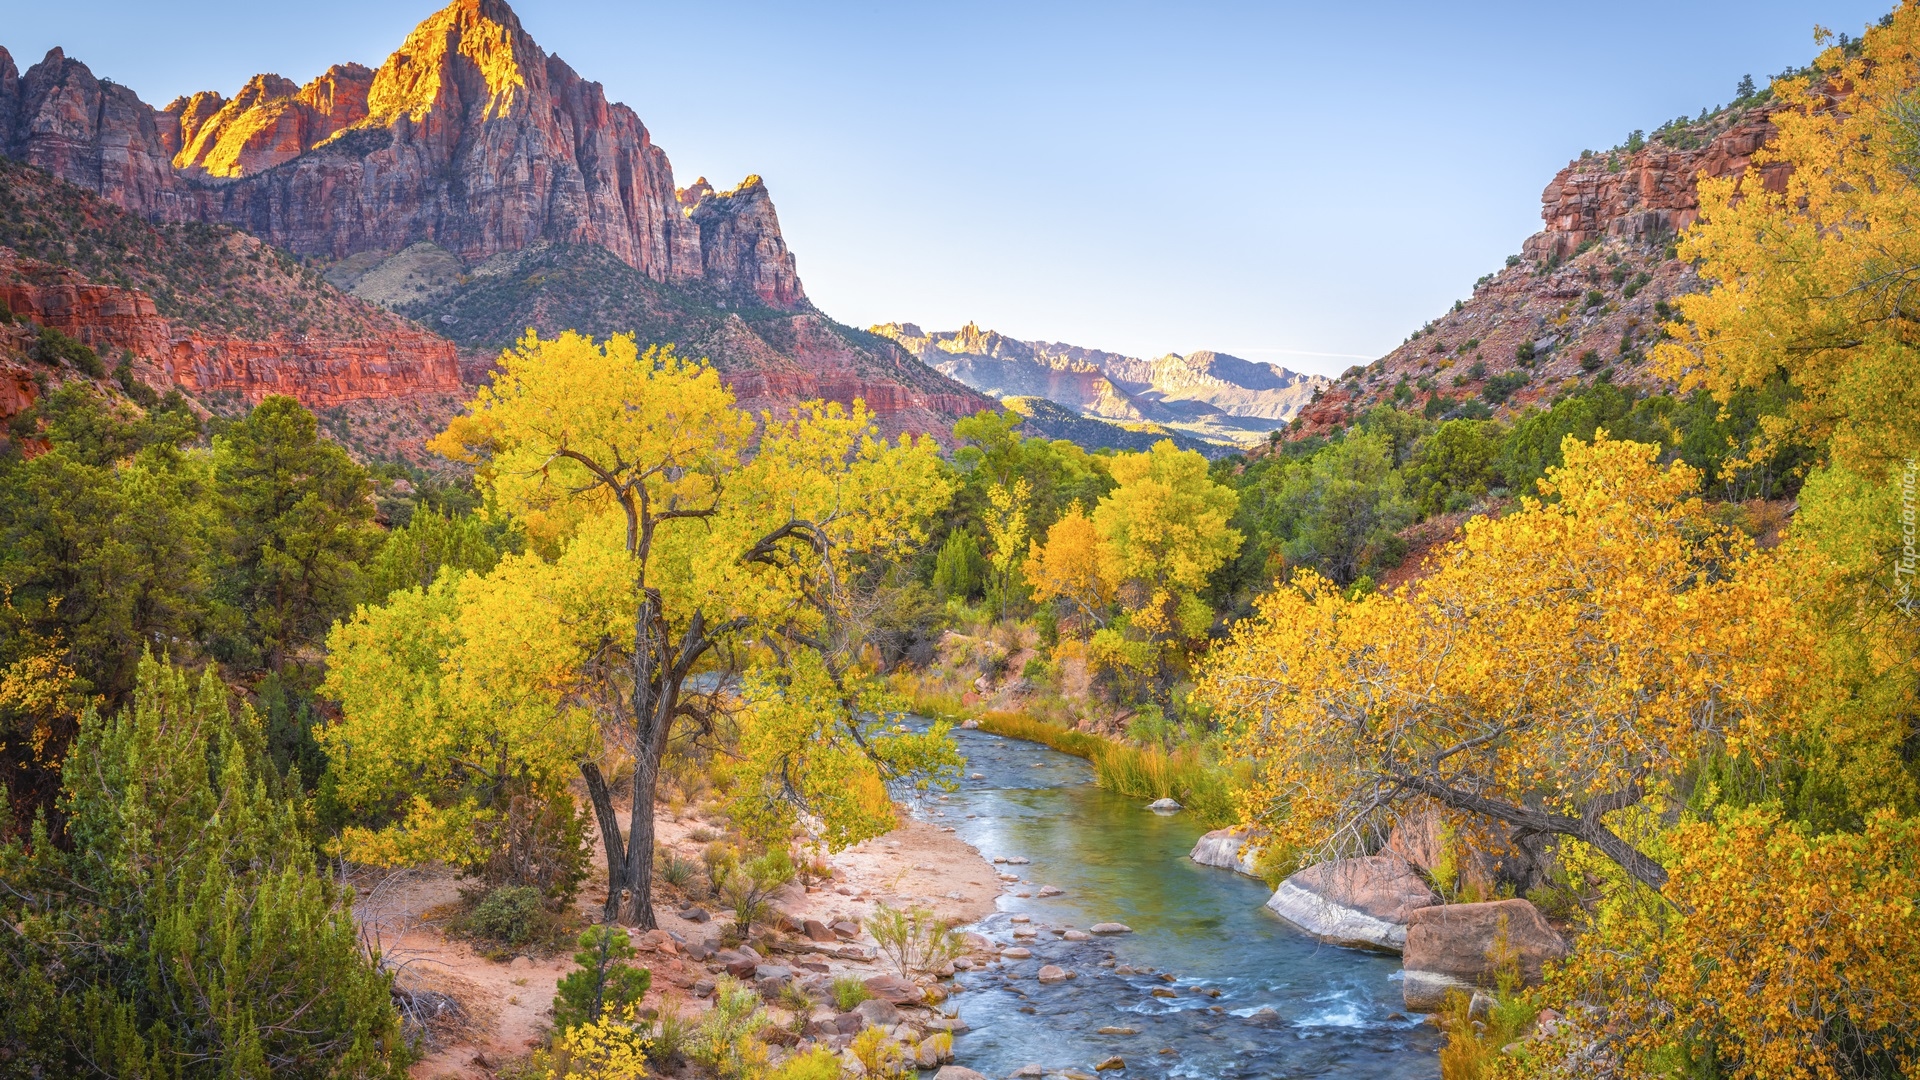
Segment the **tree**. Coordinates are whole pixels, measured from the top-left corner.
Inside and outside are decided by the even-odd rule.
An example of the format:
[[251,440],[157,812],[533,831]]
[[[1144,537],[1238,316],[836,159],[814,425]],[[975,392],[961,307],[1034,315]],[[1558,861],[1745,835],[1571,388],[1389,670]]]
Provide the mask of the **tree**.
[[363,953],[348,901],[322,874],[302,825],[307,810],[265,759],[263,734],[250,709],[231,710],[225,688],[211,668],[194,684],[177,667],[145,658],[131,706],[109,721],[89,711],[69,760],[64,798],[74,850],[65,852],[42,831],[0,847],[0,915],[11,929],[0,941],[0,961],[9,975],[0,998],[0,1044],[9,1047],[8,1068],[21,1075],[182,1077],[403,1077],[409,1057],[390,996],[390,981]]
[[[827,761],[878,781],[941,766],[893,748],[921,747],[869,710],[854,664],[861,627],[849,572],[855,564],[893,562],[925,540],[926,520],[951,495],[931,440],[877,441],[864,406],[805,405],[783,421],[741,413],[714,369],[662,347],[640,352],[631,337],[615,337],[601,346],[572,332],[549,341],[530,336],[503,355],[494,380],[432,445],[476,464],[491,505],[521,521],[533,550],[520,566],[530,577],[535,560],[561,584],[530,600],[479,589],[506,624],[522,622],[527,608],[544,609],[536,618],[566,627],[577,658],[571,680],[530,679],[510,684],[539,689],[544,710],[563,700],[596,707],[600,739],[632,755],[630,825],[623,835],[606,781],[591,755],[579,756],[610,872],[606,917],[652,927],[653,806],[660,765],[678,721],[710,725],[718,691],[686,694],[686,680],[703,664],[731,668],[748,631],[771,654],[752,684],[747,724],[762,736],[750,757],[771,775],[748,789],[831,815],[842,803],[810,803],[795,770]],[[803,696],[820,708],[801,718],[783,703]]]
[[1118,590],[1131,591],[1129,606],[1140,608],[1203,589],[1210,574],[1237,552],[1243,536],[1227,525],[1237,502],[1234,492],[1210,480],[1206,460],[1196,452],[1178,450],[1171,440],[1160,440],[1148,452],[1115,456],[1110,468],[1117,487],[1094,508],[1093,523],[1101,538],[1101,575]]
[[955,528],[948,536],[937,555],[933,577],[933,589],[943,598],[967,599],[979,593],[987,573],[987,564],[972,533],[964,528]]
[[1037,601],[1065,600],[1076,608],[1081,619],[1094,626],[1104,625],[1106,611],[1112,601],[1112,589],[1100,573],[1099,536],[1092,521],[1077,502],[1047,532],[1045,547],[1033,541],[1023,571]]
[[295,649],[320,638],[334,618],[350,609],[358,588],[359,564],[371,550],[375,537],[368,476],[338,445],[319,438],[315,417],[291,398],[271,395],[214,441],[214,475],[223,527],[220,588],[245,622],[248,638],[231,646],[243,654],[262,653],[267,666],[278,672]]
[[[1816,61],[1816,74],[1779,79],[1773,90],[1786,107],[1771,117],[1778,131],[1739,178],[1705,179],[1699,185],[1701,220],[1682,239],[1680,257],[1697,261],[1710,288],[1676,300],[1684,319],[1667,326],[1674,339],[1657,347],[1654,359],[1685,386],[1705,386],[1724,402],[1737,387],[1758,389],[1783,372],[1794,387],[1795,400],[1772,434],[1785,437],[1789,425],[1810,442],[1829,444],[1834,462],[1876,479],[1920,447],[1920,384],[1910,377],[1920,359],[1910,282],[1920,259],[1920,107],[1911,60],[1920,50],[1920,12],[1902,6],[1887,27],[1870,30],[1857,57],[1831,47]],[[1829,91],[1847,87],[1845,108],[1830,107]],[[1766,189],[1784,168],[1788,171],[1783,192]]]
[[1526,842],[1562,835],[1586,842],[1654,889],[1665,883],[1668,871],[1632,841],[1628,825],[1649,795],[1668,795],[1680,769],[1715,747],[1761,753],[1816,693],[1821,658],[1795,626],[1768,559],[1712,520],[1696,496],[1699,476],[1686,465],[1657,466],[1657,447],[1598,438],[1591,446],[1569,439],[1536,500],[1500,520],[1477,519],[1433,561],[1430,575],[1403,589],[1352,600],[1311,573],[1270,594],[1211,661],[1200,695],[1232,718],[1238,751],[1257,763],[1243,808],[1275,831],[1278,842],[1304,850],[1360,851],[1382,836],[1400,806],[1420,797],[1508,825]]
[[1278,497],[1277,515],[1283,550],[1290,564],[1309,566],[1342,587],[1398,563],[1405,546],[1396,533],[1412,522],[1415,513],[1405,497],[1403,475],[1394,468],[1394,442],[1384,433],[1369,432],[1349,435],[1315,456],[1303,467],[1290,470]]
[[1499,485],[1501,479],[1497,466],[1502,429],[1494,421],[1452,420],[1443,423],[1419,445],[1405,472],[1407,490],[1420,514],[1431,515],[1458,508],[1457,502],[1487,494],[1490,487]]
[[630,1006],[638,1004],[652,984],[650,971],[627,964],[636,955],[626,930],[602,924],[583,931],[578,940],[579,950],[572,957],[579,968],[559,980],[553,1005],[556,1031],[564,1032],[581,1025],[594,1023],[609,1015],[619,1016]]
[[988,557],[994,578],[993,587],[994,599],[1001,614],[1005,613],[1007,593],[1016,586],[1015,571],[1028,540],[1028,510],[1031,500],[1031,486],[1024,477],[1018,477],[1011,485],[997,483],[988,490],[990,511],[986,523],[992,550]]

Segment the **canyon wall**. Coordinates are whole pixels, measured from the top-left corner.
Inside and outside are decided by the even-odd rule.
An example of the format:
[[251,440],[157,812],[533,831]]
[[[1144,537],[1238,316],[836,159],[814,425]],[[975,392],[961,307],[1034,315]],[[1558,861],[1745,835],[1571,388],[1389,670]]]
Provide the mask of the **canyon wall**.
[[0,48],[0,150],[157,222],[214,222],[239,228],[296,253],[336,259],[363,251],[394,252],[424,239],[471,262],[542,241],[598,244],[657,282],[704,284],[759,303],[793,310],[808,306],[765,187],[754,177],[733,192],[716,192],[704,182],[676,192],[670,164],[635,113],[536,44],[501,0],[458,0],[422,22],[378,69],[339,64],[303,86],[272,73],[254,77],[230,99],[208,90],[155,109],[56,48],[21,76],[11,56]]

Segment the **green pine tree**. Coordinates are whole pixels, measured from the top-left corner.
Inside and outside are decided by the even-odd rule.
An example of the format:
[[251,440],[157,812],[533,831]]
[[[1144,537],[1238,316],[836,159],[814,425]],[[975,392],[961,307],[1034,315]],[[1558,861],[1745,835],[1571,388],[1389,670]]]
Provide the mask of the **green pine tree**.
[[105,1076],[143,1078],[402,1077],[409,1059],[386,976],[364,952],[343,897],[320,870],[305,828],[306,804],[267,760],[264,734],[250,707],[232,711],[226,689],[210,669],[194,684],[180,669],[148,657],[141,662],[132,705],[110,721],[89,711],[67,762],[62,803],[70,846],[55,845],[42,822],[30,840],[0,847],[0,916],[13,930],[1,938],[0,1076]]
[[651,971],[626,964],[635,954],[626,930],[602,925],[591,927],[581,934],[574,960],[581,967],[559,981],[553,1005],[556,1031],[562,1031],[600,1019],[606,1013],[615,1012],[642,999],[651,985]]

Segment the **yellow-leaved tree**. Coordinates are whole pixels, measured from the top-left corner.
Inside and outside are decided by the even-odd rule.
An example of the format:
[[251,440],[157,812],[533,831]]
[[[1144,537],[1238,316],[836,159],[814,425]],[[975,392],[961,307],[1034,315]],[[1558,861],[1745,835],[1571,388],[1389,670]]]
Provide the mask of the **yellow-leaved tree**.
[[[738,808],[772,839],[801,812],[815,816],[832,842],[845,843],[892,827],[885,783],[910,776],[924,783],[958,768],[943,727],[916,736],[890,722],[857,669],[864,578],[925,540],[925,522],[951,495],[931,439],[878,440],[864,406],[804,405],[783,419],[749,416],[710,366],[618,336],[600,344],[569,332],[547,341],[531,335],[502,355],[493,381],[432,445],[439,452],[473,463],[491,512],[519,519],[533,550],[490,571],[403,592],[336,629],[327,693],[341,701],[343,718],[323,735],[346,792],[407,791],[385,827],[349,835],[349,841],[390,858],[423,857],[458,843],[471,819],[500,812],[474,778],[508,774],[551,789],[569,764],[584,776],[608,867],[607,919],[652,927],[653,809],[661,762],[678,723],[707,730],[747,665]],[[596,755],[609,744],[632,756],[628,826],[624,834]]]
[[1422,798],[1506,824],[1519,838],[1569,836],[1591,845],[1640,881],[1658,890],[1669,874],[1635,842],[1636,812],[1649,798],[1670,796],[1677,771],[1713,748],[1762,753],[1818,680],[1819,656],[1791,627],[1787,602],[1745,538],[1716,524],[1697,496],[1699,474],[1682,463],[1660,467],[1657,447],[1605,439],[1564,441],[1564,462],[1517,511],[1499,520],[1477,519],[1433,560],[1430,574],[1407,587],[1354,599],[1310,573],[1268,594],[1212,658],[1198,694],[1219,708],[1240,752],[1256,765],[1243,808],[1288,847],[1332,854],[1371,851],[1403,804]]

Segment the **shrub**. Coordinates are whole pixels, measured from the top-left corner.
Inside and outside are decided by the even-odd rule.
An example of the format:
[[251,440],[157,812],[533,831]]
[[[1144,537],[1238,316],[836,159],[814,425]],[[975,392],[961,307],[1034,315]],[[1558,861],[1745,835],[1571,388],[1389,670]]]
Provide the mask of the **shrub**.
[[1520,265],[1522,258],[1518,255],[1508,255],[1505,260],[1505,267],[1510,268]]
[[544,928],[547,918],[544,902],[539,890],[530,886],[505,886],[490,890],[481,898],[464,920],[464,927],[470,933],[511,946],[522,946],[537,937]]
[[795,878],[795,870],[788,852],[775,849],[747,862],[735,865],[719,878],[720,893],[734,911],[734,929],[744,938],[749,935],[754,923],[766,921],[770,909],[765,900],[773,891]]
[[658,873],[662,881],[677,888],[684,888],[692,882],[699,868],[692,862],[669,850],[662,853]]
[[1536,347],[1533,340],[1529,339],[1521,342],[1516,348],[1516,361],[1523,366],[1530,366],[1536,358]]
[[849,1049],[862,1067],[862,1075],[870,1080],[902,1080],[908,1073],[904,1048],[888,1036],[885,1030],[877,1027],[868,1027],[857,1035]]
[[1584,306],[1589,309],[1597,307],[1601,305],[1605,302],[1605,294],[1599,289],[1595,288],[1588,291],[1585,296],[1584,302]]
[[849,1012],[862,1002],[871,999],[873,995],[864,982],[855,976],[844,975],[833,978],[831,985],[831,991],[835,1004],[841,1012]]
[[769,1075],[769,1080],[838,1080],[842,1076],[840,1059],[829,1049],[823,1046],[817,1046],[805,1053],[789,1058]]
[[1582,353],[1579,359],[1579,366],[1583,371],[1592,372],[1597,370],[1601,367],[1603,362],[1596,350],[1587,350]]
[[1489,403],[1495,405],[1503,403],[1529,381],[1525,373],[1516,371],[1495,375],[1488,379],[1482,390],[1482,398]]
[[910,977],[916,973],[930,973],[959,955],[964,950],[964,939],[960,933],[951,929],[927,908],[897,909],[881,904],[865,921],[865,927],[874,938],[881,952],[890,959],[903,977]]
[[48,326],[40,328],[33,351],[34,358],[47,364],[65,364],[73,367],[92,378],[102,378],[105,374],[105,369],[97,353],[93,348],[53,327]]
[[1649,273],[1642,271],[1626,284],[1623,290],[1623,296],[1627,299],[1631,299],[1649,283],[1652,279]]
[[765,1044],[757,1037],[767,1022],[758,996],[752,988],[728,976],[722,976],[716,985],[713,1006],[688,1039],[686,1053],[688,1058],[726,1080],[737,1080],[756,1075],[764,1069],[767,1055]]
[[581,949],[572,957],[579,968],[559,981],[553,1004],[556,1029],[563,1032],[580,1025],[598,1022],[606,1014],[620,1015],[643,998],[651,983],[650,971],[626,964],[635,955],[627,931],[618,927],[594,926],[582,933],[577,941]]

